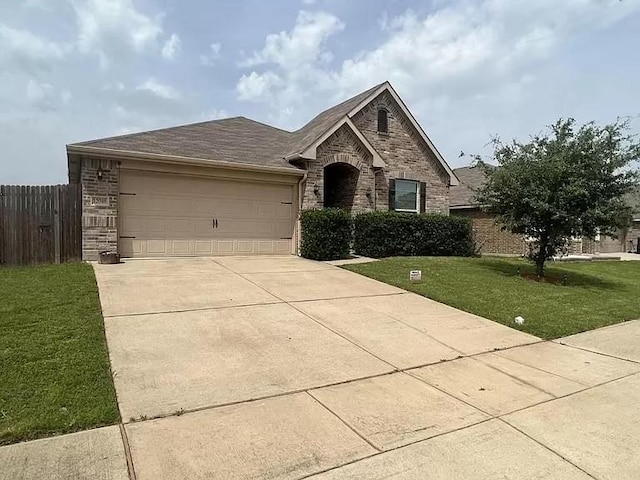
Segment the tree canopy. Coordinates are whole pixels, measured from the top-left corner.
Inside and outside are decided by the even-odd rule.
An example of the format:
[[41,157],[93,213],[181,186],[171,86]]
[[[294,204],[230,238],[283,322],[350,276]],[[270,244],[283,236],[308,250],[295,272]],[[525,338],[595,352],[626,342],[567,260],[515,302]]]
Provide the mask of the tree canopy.
[[592,122],[577,128],[573,118],[559,120],[546,131],[532,137],[528,143],[512,142],[506,143],[497,138],[493,140],[494,156],[499,168],[479,161],[487,177],[486,183],[477,191],[476,200],[486,211],[497,216],[499,221],[511,232],[524,235],[532,240],[531,259],[536,263],[538,275],[543,275],[545,261],[565,250],[572,237],[595,238],[597,234],[616,235],[618,229],[626,227],[630,221],[630,209],[623,196],[631,191],[637,181],[637,174],[630,166],[640,158],[640,145],[629,132],[628,122],[619,122],[601,127]]

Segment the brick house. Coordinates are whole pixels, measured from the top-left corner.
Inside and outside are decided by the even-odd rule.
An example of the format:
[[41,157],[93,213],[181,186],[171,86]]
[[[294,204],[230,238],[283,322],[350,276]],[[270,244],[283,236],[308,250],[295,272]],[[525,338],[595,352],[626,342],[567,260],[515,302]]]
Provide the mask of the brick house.
[[281,254],[296,254],[299,236],[297,219],[299,210],[308,208],[341,207],[356,212],[390,209],[407,212],[449,212],[449,187],[458,185],[458,179],[390,84],[385,82],[322,112],[298,131],[289,132],[242,117],[218,120],[67,145],[69,181],[83,184],[83,259],[92,260],[103,250],[117,250],[123,257]]
[[[522,235],[518,235],[502,229],[501,225],[496,221],[495,217],[483,211],[474,199],[476,189],[484,183],[485,177],[481,169],[477,167],[454,168],[454,172],[460,183],[450,189],[450,215],[462,216],[471,219],[476,247],[481,254],[516,255],[521,256],[526,254],[528,250],[527,243]],[[638,242],[640,238],[640,190],[631,194],[627,200],[634,210],[634,219],[630,228],[619,231],[616,238],[605,236],[599,237],[594,240],[584,238],[574,239],[569,247],[569,254],[584,254],[634,252],[638,251]]]
[[465,167],[455,169],[454,172],[459,180],[459,185],[451,187],[450,204],[450,214],[471,219],[476,249],[482,254],[516,255],[521,256],[527,253],[527,245],[523,237],[504,230],[492,215],[482,211],[474,200],[475,192],[485,181],[485,177],[481,169],[477,167]]

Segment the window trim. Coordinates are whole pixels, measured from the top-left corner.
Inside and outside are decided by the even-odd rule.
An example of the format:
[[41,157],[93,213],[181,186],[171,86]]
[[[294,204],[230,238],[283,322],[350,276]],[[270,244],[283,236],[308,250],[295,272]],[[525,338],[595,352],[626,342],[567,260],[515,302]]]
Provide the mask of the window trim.
[[[381,107],[377,109],[377,133],[387,135],[389,134],[389,111],[385,108]],[[381,131],[380,126],[380,117],[381,113],[384,113],[385,121],[385,125],[386,129]]]
[[[405,179],[395,179],[394,198],[394,211],[405,213],[413,213],[420,214],[420,202],[421,186],[421,182],[417,180]],[[405,209],[397,208],[396,205],[397,204],[396,197],[398,190],[398,182],[402,182],[413,183],[416,188],[416,200],[415,209]]]

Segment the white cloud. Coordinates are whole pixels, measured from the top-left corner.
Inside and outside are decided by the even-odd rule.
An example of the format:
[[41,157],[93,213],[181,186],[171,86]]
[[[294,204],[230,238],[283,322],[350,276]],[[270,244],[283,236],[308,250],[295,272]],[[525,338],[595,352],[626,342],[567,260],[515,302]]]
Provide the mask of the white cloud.
[[26,86],[26,95],[27,105],[40,112],[49,112],[58,110],[69,103],[72,97],[71,93],[66,90],[58,92],[54,86],[46,82],[40,82],[30,78]]
[[51,7],[47,2],[46,0],[23,0],[22,6],[26,8],[37,9],[43,10],[46,11],[51,11]]
[[135,90],[142,92],[147,92],[152,94],[162,99],[167,100],[179,100],[183,97],[180,92],[172,86],[161,83],[157,79],[153,78],[149,78],[143,83],[137,86]]
[[283,81],[279,76],[272,72],[267,72],[261,75],[253,71],[251,74],[242,76],[237,85],[238,98],[241,100],[264,100],[266,95],[269,95],[275,88],[279,88],[283,85]]
[[209,45],[209,53],[200,55],[200,61],[201,65],[206,66],[213,66],[217,60],[221,59],[221,53],[222,47],[221,43],[216,42]]
[[98,55],[102,68],[108,67],[112,57],[117,57],[126,49],[130,49],[137,53],[141,53],[156,48],[158,39],[163,34],[162,21],[162,15],[151,16],[138,11],[131,0],[90,0],[84,1],[72,0],[72,5],[75,12],[78,26],[78,47],[81,52]]
[[177,34],[173,33],[170,37],[165,43],[163,47],[161,52],[163,57],[169,60],[171,60],[175,58],[179,52],[181,47],[181,42],[179,37]]
[[268,35],[265,40],[265,45],[260,51],[254,52],[252,56],[240,62],[241,67],[267,67],[262,73],[254,70],[240,78],[236,86],[238,99],[266,103],[273,109],[269,121],[288,126],[290,119],[296,112],[295,107],[303,102],[327,77],[325,71],[333,58],[333,53],[326,46],[328,40],[345,28],[345,24],[332,14],[324,12],[314,12],[300,11],[291,31]]
[[[616,0],[541,0],[534,2],[523,0],[487,0],[475,2],[458,0],[438,3],[429,14],[421,16],[409,10],[390,19],[385,13],[378,23],[384,39],[376,46],[344,60],[341,65],[331,68],[331,51],[325,47],[327,39],[344,29],[343,23],[331,14],[301,12],[292,30],[267,36],[264,47],[242,62],[242,66],[262,66],[262,70],[242,75],[237,84],[238,99],[260,101],[270,106],[274,118],[282,118],[281,112],[300,106],[317,105],[318,109],[389,79],[411,104],[425,109],[450,104],[451,96],[457,101],[497,92],[504,86],[512,99],[516,93],[527,94],[520,79],[531,74],[570,39],[588,31],[605,27],[639,9],[639,0],[620,2]],[[298,125],[308,118],[283,118],[287,126]]]
[[215,108],[203,113],[201,116],[201,120],[204,121],[218,120],[219,119],[226,118],[229,116],[226,110],[222,109],[215,109]]
[[332,35],[344,29],[345,25],[334,15],[324,12],[314,12],[300,11],[294,27],[291,32],[283,32],[267,35],[264,48],[260,51],[255,53],[249,58],[241,62],[241,66],[250,67],[265,64],[275,64],[283,68],[295,68],[301,65],[327,58],[322,48],[326,40]]
[[53,86],[49,84],[45,83],[40,83],[30,79],[27,85],[26,91],[27,99],[31,102],[35,102],[39,101],[43,99],[53,90]]
[[38,36],[27,30],[16,29],[4,24],[0,24],[0,57],[0,65],[10,63],[30,72],[37,70],[49,68],[53,64],[63,59],[69,51],[69,47]]

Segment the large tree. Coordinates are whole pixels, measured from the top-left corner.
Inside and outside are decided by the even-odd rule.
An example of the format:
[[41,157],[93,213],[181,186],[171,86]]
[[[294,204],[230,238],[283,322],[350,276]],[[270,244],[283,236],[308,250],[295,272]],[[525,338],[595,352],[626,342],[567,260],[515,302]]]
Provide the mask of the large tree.
[[532,137],[528,143],[513,142],[506,143],[494,138],[494,159],[500,168],[478,161],[487,176],[487,182],[477,192],[476,199],[485,210],[497,216],[504,227],[514,233],[524,235],[532,240],[531,259],[536,265],[537,275],[544,276],[545,261],[565,250],[572,237],[594,238],[598,234],[615,235],[618,229],[627,226],[630,219],[630,211],[623,198],[637,180],[637,173],[631,170],[632,163],[640,158],[640,145],[629,132],[628,122],[619,122],[601,127],[592,122],[577,128],[572,118],[559,120],[546,131]]

